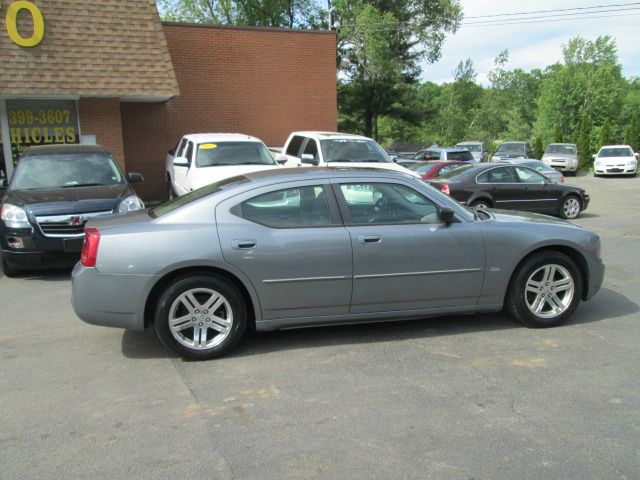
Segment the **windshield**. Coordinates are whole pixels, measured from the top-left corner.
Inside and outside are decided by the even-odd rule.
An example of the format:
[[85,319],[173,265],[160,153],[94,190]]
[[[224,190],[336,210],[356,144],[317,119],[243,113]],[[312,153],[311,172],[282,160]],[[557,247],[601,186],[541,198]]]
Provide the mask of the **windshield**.
[[634,156],[632,150],[626,147],[622,147],[618,148],[604,148],[599,151],[598,157],[630,157]]
[[415,163],[417,164],[413,164],[408,167],[409,169],[421,174],[424,174],[432,170],[436,167],[437,164],[431,163]]
[[108,155],[96,153],[97,154],[64,154],[33,156],[28,156],[21,159],[17,166],[11,186],[12,190],[25,190],[63,188],[90,186],[115,185],[124,183],[124,176],[114,159]]
[[214,194],[232,185],[244,183],[251,181],[247,177],[240,175],[232,177],[213,183],[192,191],[182,196],[177,197],[169,201],[150,209],[149,213],[154,219],[167,214],[183,206],[198,200],[206,196]]
[[202,143],[197,146],[196,167],[203,167],[258,164],[261,165],[277,165],[277,164],[264,144],[258,142],[240,141],[233,141],[229,142]]
[[324,139],[319,141],[324,157],[327,163],[334,162],[356,162],[379,163],[390,163],[392,161],[385,151],[373,140],[361,139]]
[[572,145],[550,144],[546,149],[545,153],[550,154],[559,154],[576,155],[576,146]]
[[469,151],[474,152],[481,152],[481,145],[477,144],[460,144],[462,145],[457,145],[457,146],[468,149]]
[[511,154],[513,153],[524,154],[525,148],[525,143],[502,143],[496,152],[496,154]]
[[541,162],[524,162],[519,165],[521,165],[526,166],[535,170],[539,172],[552,173],[556,172],[553,168],[549,167],[543,163]]
[[470,161],[474,160],[474,158],[471,152],[467,150],[462,150],[464,151],[449,151],[447,155],[447,159],[453,161]]
[[465,173],[466,172],[470,169],[474,168],[474,166],[470,164],[468,165],[462,165],[459,167],[452,170],[441,175],[440,174],[440,178],[447,179],[452,178]]

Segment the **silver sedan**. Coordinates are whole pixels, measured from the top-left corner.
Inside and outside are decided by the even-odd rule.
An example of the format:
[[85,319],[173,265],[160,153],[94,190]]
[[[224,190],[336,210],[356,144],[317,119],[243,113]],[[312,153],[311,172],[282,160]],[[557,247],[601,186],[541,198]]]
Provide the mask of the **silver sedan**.
[[260,331],[309,326],[387,320],[415,319],[444,314],[506,311],[528,327],[552,327],[566,321],[581,300],[589,300],[600,288],[604,274],[598,235],[561,220],[529,213],[468,210],[423,182],[399,173],[351,169],[281,169],[249,174],[207,186],[150,210],[93,220],[87,226],[82,258],[73,271],[73,306],[78,316],[88,323],[140,330],[153,326],[163,344],[184,357],[205,360],[228,353],[240,340],[249,324]]

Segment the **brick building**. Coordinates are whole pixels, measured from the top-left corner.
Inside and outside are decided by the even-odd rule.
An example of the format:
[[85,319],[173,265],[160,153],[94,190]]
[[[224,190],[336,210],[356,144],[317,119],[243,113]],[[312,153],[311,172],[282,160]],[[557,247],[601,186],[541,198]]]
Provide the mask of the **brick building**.
[[81,3],[71,0],[46,0],[18,3],[32,6],[18,10],[5,0],[0,0],[0,117],[1,148],[0,169],[7,176],[11,175],[15,159],[29,144],[99,142],[107,147],[125,170],[141,172],[147,180],[136,189],[147,200],[161,199],[165,191],[164,165],[166,153],[185,132],[241,132],[261,138],[269,145],[281,147],[290,131],[306,129],[336,130],[335,36],[333,32],[192,25],[160,22],[154,0],[96,0]]

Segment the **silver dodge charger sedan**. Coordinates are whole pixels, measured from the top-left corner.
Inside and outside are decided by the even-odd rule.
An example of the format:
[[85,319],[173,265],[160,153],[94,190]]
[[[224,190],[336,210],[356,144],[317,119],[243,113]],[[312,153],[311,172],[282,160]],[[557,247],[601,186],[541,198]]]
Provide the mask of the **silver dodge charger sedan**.
[[73,305],[77,315],[87,323],[140,330],[153,326],[163,344],[182,357],[207,360],[227,353],[238,343],[249,325],[260,331],[309,326],[412,319],[455,313],[494,312],[504,309],[528,327],[551,327],[566,321],[581,300],[589,300],[600,288],[604,275],[599,236],[572,223],[541,215],[493,210],[469,210],[424,183],[406,174],[365,169],[297,168],[250,173],[212,184],[152,209],[91,220],[87,225],[82,257],[73,272]]

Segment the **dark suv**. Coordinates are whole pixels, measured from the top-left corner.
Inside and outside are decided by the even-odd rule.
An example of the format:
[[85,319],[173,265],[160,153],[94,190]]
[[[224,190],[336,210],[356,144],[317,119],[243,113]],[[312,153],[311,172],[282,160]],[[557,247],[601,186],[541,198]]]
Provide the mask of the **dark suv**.
[[143,180],[141,174],[131,173],[126,178],[117,162],[101,145],[57,145],[32,147],[22,154],[2,201],[0,215],[0,245],[2,252],[2,264],[5,275],[11,276],[26,268],[46,268],[69,267],[79,259],[84,237],[84,225],[89,218],[141,209],[144,205],[130,185]]

